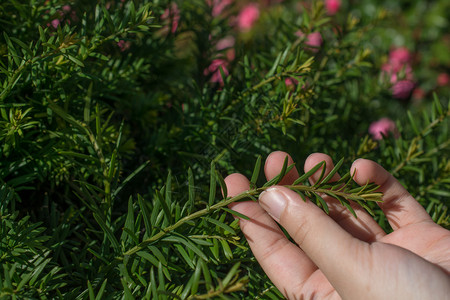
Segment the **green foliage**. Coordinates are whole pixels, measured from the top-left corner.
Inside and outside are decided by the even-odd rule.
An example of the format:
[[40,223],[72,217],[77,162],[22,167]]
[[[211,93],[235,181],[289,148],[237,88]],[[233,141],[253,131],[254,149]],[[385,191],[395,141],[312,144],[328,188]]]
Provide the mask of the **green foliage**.
[[[291,168],[286,161],[280,175],[268,182],[263,180],[262,159],[273,150],[283,150],[292,154],[299,169],[304,158],[311,152],[320,151],[341,159],[328,177],[323,175],[312,187],[307,180],[322,164],[300,177],[290,188],[328,210],[320,195],[327,194],[336,198],[351,211],[350,201],[357,202],[371,213],[385,230],[391,230],[377,204],[381,196],[373,185],[355,186],[351,174],[343,173],[358,156],[376,160],[395,175],[426,209],[438,224],[450,228],[449,207],[450,170],[449,149],[449,87],[435,85],[433,77],[449,68],[444,45],[446,1],[393,4],[388,0],[382,9],[370,1],[343,8],[337,16],[328,16],[321,2],[286,1],[281,4],[265,6],[260,4],[261,16],[250,31],[240,31],[230,21],[247,2],[231,4],[222,16],[213,17],[205,0],[178,1],[179,21],[174,15],[178,10],[168,1],[83,1],[31,0],[23,4],[13,0],[0,2],[0,146],[0,299],[172,299],[241,298],[278,299],[283,296],[271,283],[253,258],[235,217],[248,218],[226,207],[234,201],[255,200],[259,193],[280,181]],[[414,61],[417,86],[426,91],[424,98],[400,101],[392,97],[390,83],[383,80],[380,71],[391,45],[412,46],[424,59]],[[241,172],[251,180],[251,190],[234,197],[228,197],[223,177],[232,172]],[[368,134],[369,125],[383,116],[395,120],[399,132],[377,141]],[[226,57],[228,49],[217,49],[217,42],[229,36],[235,40],[234,55],[221,70],[209,71],[212,61]],[[307,33],[321,32],[323,45],[316,50],[307,45]],[[412,18],[419,12],[427,13],[423,24]],[[338,171],[344,177],[338,182],[330,183],[331,176]],[[411,26],[427,33],[417,36],[410,31]],[[404,26],[389,30],[400,17]],[[221,76],[223,82],[212,80],[214,75]]]

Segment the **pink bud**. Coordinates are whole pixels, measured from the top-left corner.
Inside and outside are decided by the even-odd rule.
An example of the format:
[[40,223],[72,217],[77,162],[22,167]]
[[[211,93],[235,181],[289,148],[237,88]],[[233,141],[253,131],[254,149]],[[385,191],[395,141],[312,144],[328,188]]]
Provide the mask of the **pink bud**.
[[404,47],[398,47],[400,48],[395,48],[391,50],[389,56],[389,60],[391,64],[400,65],[400,66],[409,63],[411,60],[411,55],[408,49]]
[[206,2],[212,9],[212,16],[215,17],[216,17],[222,14],[222,13],[226,8],[228,6],[231,4],[232,4],[233,0],[207,0]]
[[[231,47],[233,47],[235,43],[235,38],[232,36],[227,36],[218,41],[216,45],[216,50],[221,51],[222,51],[226,50],[225,55],[228,60],[229,61],[233,61],[235,58],[235,49]],[[222,56],[222,54],[219,55]]]
[[310,50],[314,52],[316,52],[320,49],[318,49],[322,44],[323,41],[322,38],[321,34],[318,32],[311,32],[307,37],[305,44],[310,46],[314,48],[307,48]]
[[222,68],[222,70],[225,76],[228,76],[229,74],[227,67],[228,63],[223,59],[216,59],[214,60],[213,60],[208,68],[204,70],[204,75],[207,75],[212,74],[210,81],[219,83],[223,86],[223,79],[221,75],[220,68]]
[[129,49],[131,45],[130,41],[119,40],[119,42],[117,42],[117,46],[118,46],[121,52],[123,52]]
[[372,136],[374,140],[379,140],[383,139],[383,135],[388,137],[389,133],[392,133],[396,139],[399,137],[399,134],[395,124],[394,121],[391,120],[387,118],[383,118],[370,124],[369,128],[369,132]]
[[308,34],[306,44],[310,46],[316,47],[320,47],[323,41],[322,38],[321,34],[318,32],[314,32],[312,33]]
[[285,79],[285,85],[288,87],[296,86],[298,84],[298,80],[296,80],[296,79],[292,77],[289,77]]
[[437,78],[437,84],[440,86],[444,86],[449,85],[450,81],[450,77],[449,74],[445,73],[440,73]]
[[247,30],[251,29],[256,21],[258,20],[260,12],[259,11],[258,5],[254,3],[250,3],[243,8],[239,14],[237,18],[238,18],[238,27],[242,30]]
[[412,81],[408,80],[403,80],[396,82],[392,87],[392,94],[394,98],[404,100],[410,97],[413,89],[414,89],[414,84]]
[[338,12],[341,5],[341,1],[339,0],[325,0],[325,7],[329,15],[333,15],[337,13]]
[[[171,33],[175,33],[179,24],[180,16],[180,11],[177,5],[177,4],[172,2],[170,8],[167,8],[161,16],[161,20],[170,21],[171,21],[170,31]],[[165,29],[168,29],[169,25],[165,25]]]
[[51,21],[51,25],[55,28],[56,28],[60,25],[60,21],[59,19],[55,19]]
[[228,36],[219,40],[216,45],[216,49],[219,51],[233,47],[235,43],[235,38],[232,36]]
[[394,84],[400,79],[413,80],[413,73],[411,65],[409,63],[402,65],[392,63],[388,62],[388,63],[383,64],[381,68],[382,72],[382,75],[387,77],[390,81],[390,83]]

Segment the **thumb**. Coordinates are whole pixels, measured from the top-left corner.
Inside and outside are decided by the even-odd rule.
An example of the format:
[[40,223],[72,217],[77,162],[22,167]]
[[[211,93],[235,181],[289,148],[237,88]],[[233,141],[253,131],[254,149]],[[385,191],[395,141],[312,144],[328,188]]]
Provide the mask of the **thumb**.
[[310,259],[314,262],[325,275],[341,296],[343,296],[350,290],[356,286],[367,283],[364,274],[368,271],[363,266],[369,257],[370,252],[368,244],[355,238],[342,228],[335,221],[309,200],[305,202],[297,193],[284,187],[276,186],[268,189],[259,196],[260,205],[283,227]]

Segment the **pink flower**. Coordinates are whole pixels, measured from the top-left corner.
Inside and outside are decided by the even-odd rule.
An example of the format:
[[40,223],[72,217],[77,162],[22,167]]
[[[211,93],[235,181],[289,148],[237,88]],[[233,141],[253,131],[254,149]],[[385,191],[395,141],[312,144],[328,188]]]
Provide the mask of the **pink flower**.
[[229,74],[227,67],[228,63],[226,60],[222,59],[216,59],[214,60],[213,60],[208,68],[204,70],[204,75],[207,75],[212,74],[210,81],[220,83],[222,86],[224,83],[220,70],[221,68],[225,76],[228,76]]
[[232,4],[233,0],[206,0],[206,2],[212,9],[212,16],[215,17],[216,17],[222,14],[222,13],[226,8],[228,6],[231,4]]
[[55,19],[51,21],[51,24],[55,29],[60,25],[61,21],[59,19]]
[[[61,9],[56,11],[56,15],[60,17],[54,19],[48,23],[47,22],[47,27],[51,26],[56,29],[58,26],[62,26],[64,21],[68,24],[71,24],[71,20],[74,21],[78,21],[78,18],[76,14],[76,11],[72,9],[70,5],[63,5]],[[47,15],[50,11],[46,11]]]
[[[314,48],[307,47],[306,49],[311,50],[309,51],[317,52],[319,47],[322,45],[323,40],[321,34],[318,32],[313,32],[309,34],[308,34],[306,38],[305,44]],[[305,34],[300,30],[296,32],[295,35],[301,38],[305,36]]]
[[339,0],[325,0],[325,7],[329,15],[333,15],[337,13],[338,12],[341,5],[341,1]]
[[238,27],[242,30],[248,30],[252,28],[254,24],[258,19],[260,14],[258,5],[254,3],[250,3],[243,8],[237,17],[238,19],[237,24],[238,22]]
[[388,62],[381,66],[382,73],[383,75],[388,77],[390,82],[394,85],[398,80],[400,75],[404,75],[400,77],[408,80],[412,80],[413,78],[413,73],[412,68],[409,64],[409,63],[404,65],[392,63],[393,62]]
[[408,80],[403,80],[396,82],[392,87],[392,93],[393,97],[397,99],[404,100],[410,97],[413,89],[414,89],[414,84],[412,81]]
[[409,98],[414,87],[413,78],[413,71],[411,65],[412,56],[407,48],[403,47],[398,47],[400,48],[395,48],[390,51],[388,61],[381,68],[381,72],[382,76],[388,79],[391,84],[393,84],[392,89],[392,93],[394,98],[401,99],[405,99]]
[[445,86],[449,84],[450,82],[450,78],[449,74],[445,73],[440,73],[437,78],[437,84],[440,86]]
[[387,118],[383,118],[370,124],[369,128],[369,132],[372,136],[374,140],[379,140],[383,139],[383,135],[388,137],[389,133],[392,133],[396,139],[399,137],[399,134],[395,124],[394,121],[391,120]]
[[[307,39],[305,43],[307,45],[317,48],[321,46],[323,41],[322,38],[321,34],[318,32],[311,32],[307,37]],[[316,49],[315,49],[316,51],[318,50]]]
[[232,36],[226,36],[218,41],[216,45],[216,49],[220,51],[226,49],[233,47],[235,43],[235,38]]
[[[162,15],[161,16],[161,20],[166,21],[171,21],[170,30],[171,33],[175,33],[179,24],[180,16],[180,11],[177,5],[177,4],[172,2],[170,7],[166,9]],[[166,25],[165,28],[168,32],[169,26],[170,25]]]
[[407,64],[411,62],[411,55],[408,49],[404,47],[398,47],[400,48],[395,48],[390,51],[389,58],[389,62],[394,65],[399,66]]
[[228,60],[229,61],[233,61],[235,57],[235,50],[233,47],[235,43],[235,38],[232,36],[227,36],[218,41],[216,45],[216,50],[221,51],[226,50],[226,54],[225,54]]
[[[320,49],[318,49],[322,44],[323,40],[321,34],[318,32],[313,32],[309,34],[308,34],[306,38],[305,44],[312,47],[306,47],[306,49],[311,51],[314,52],[316,52]],[[296,32],[295,35],[301,38],[305,36],[305,34],[300,30]]]
[[298,84],[298,80],[296,80],[296,79],[292,77],[289,77],[285,79],[285,84],[287,88],[288,86],[288,88],[296,86]]
[[121,52],[123,52],[129,49],[131,45],[130,41],[119,40],[119,42],[117,42],[117,46],[118,46]]

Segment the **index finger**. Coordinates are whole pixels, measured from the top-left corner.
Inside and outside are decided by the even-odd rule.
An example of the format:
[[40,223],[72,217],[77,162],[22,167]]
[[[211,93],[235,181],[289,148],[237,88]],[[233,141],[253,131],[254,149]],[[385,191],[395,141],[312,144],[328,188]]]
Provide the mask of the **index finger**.
[[[288,297],[292,294],[299,293],[302,286],[297,283],[304,283],[317,269],[313,262],[295,244],[291,243],[277,224],[257,202],[251,201],[245,201],[243,202],[233,203],[230,207],[234,210],[248,217],[250,220],[240,219],[240,227],[247,240],[252,251],[264,271],[281,292]],[[244,175],[237,174],[232,174],[225,178],[225,182],[230,196],[234,196],[249,189],[250,185],[248,180]],[[326,288],[331,289],[329,285]]]
[[391,226],[394,230],[415,223],[426,221],[431,221],[431,218],[422,206],[408,192],[395,177],[378,164],[370,160],[364,159],[358,159],[353,164],[351,170],[352,175],[355,172],[354,180],[360,185],[364,185],[369,182],[374,183],[380,186],[379,191],[383,193],[383,202],[379,203],[380,208],[382,209]]

